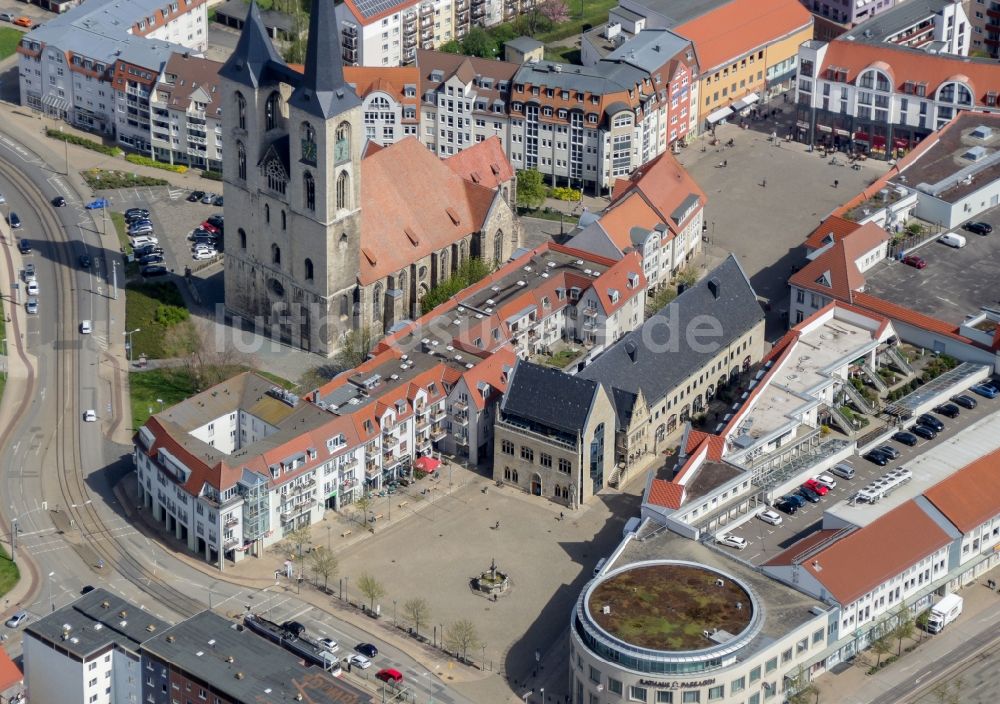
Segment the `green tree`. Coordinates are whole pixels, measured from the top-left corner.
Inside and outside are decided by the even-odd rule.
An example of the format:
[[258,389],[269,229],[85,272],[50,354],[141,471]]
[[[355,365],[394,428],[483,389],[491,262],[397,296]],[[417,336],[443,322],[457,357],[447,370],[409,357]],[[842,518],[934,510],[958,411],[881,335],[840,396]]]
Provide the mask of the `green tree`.
[[462,44],[457,40],[451,40],[439,46],[438,50],[445,53],[458,54],[463,54],[463,49]]
[[668,284],[663,284],[656,292],[653,296],[647,298],[646,311],[647,318],[651,316],[665,307],[677,297],[677,292],[675,286]]
[[913,636],[916,629],[915,622],[912,613],[905,603],[901,602],[896,611],[897,622],[892,632],[893,637],[898,641],[897,655],[901,655],[903,641]]
[[786,692],[792,692],[786,695],[786,701],[790,704],[808,704],[814,697],[818,697],[818,689],[808,677],[804,668],[800,666],[793,677],[791,677]]
[[420,303],[422,312],[427,313],[462,290],[481,280],[492,272],[494,265],[481,258],[471,258],[461,263],[453,275],[436,286],[425,294]]
[[430,616],[430,608],[427,600],[421,597],[415,597],[407,600],[403,604],[403,610],[404,616],[413,624],[414,632],[419,638],[419,630],[428,623]]
[[467,653],[469,649],[474,649],[480,646],[481,642],[476,628],[472,621],[467,619],[462,619],[452,623],[446,628],[444,636],[444,641],[448,649],[452,650],[463,660],[467,660]]
[[386,595],[385,587],[373,576],[367,573],[364,573],[359,577],[358,584],[359,591],[370,600],[369,610],[374,612],[374,602]]
[[494,58],[496,54],[496,42],[484,28],[477,26],[473,26],[466,35],[462,41],[462,53],[471,56],[475,56],[485,58]]
[[352,330],[348,332],[334,358],[336,364],[340,371],[351,369],[358,366],[365,360],[378,340],[371,327],[365,326],[361,328]]
[[526,169],[518,172],[517,184],[517,200],[522,205],[531,208],[536,208],[543,203],[547,195],[547,191],[542,174],[538,171],[534,169]]
[[875,640],[870,644],[870,648],[877,656],[875,667],[878,668],[880,664],[882,656],[891,653],[891,643],[887,635],[882,635]]
[[696,270],[690,267],[686,267],[680,270],[674,278],[674,283],[678,286],[689,287],[697,282],[698,278],[698,274]]
[[930,610],[928,609],[920,613],[916,618],[915,622],[918,629],[919,637],[921,642],[927,632],[930,614]]
[[363,526],[367,527],[368,517],[368,513],[372,505],[372,499],[368,494],[362,496],[355,501],[355,505],[362,514]]
[[309,566],[317,579],[322,578],[324,591],[328,589],[330,579],[337,574],[339,564],[335,555],[329,550],[323,547],[316,547],[309,553]]

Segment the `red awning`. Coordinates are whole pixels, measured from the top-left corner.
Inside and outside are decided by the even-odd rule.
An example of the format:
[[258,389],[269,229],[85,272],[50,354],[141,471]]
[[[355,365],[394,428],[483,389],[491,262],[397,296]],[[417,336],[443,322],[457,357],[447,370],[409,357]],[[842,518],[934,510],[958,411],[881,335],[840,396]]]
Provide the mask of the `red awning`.
[[429,473],[434,471],[441,465],[441,461],[429,456],[425,456],[417,459],[414,465],[417,470]]

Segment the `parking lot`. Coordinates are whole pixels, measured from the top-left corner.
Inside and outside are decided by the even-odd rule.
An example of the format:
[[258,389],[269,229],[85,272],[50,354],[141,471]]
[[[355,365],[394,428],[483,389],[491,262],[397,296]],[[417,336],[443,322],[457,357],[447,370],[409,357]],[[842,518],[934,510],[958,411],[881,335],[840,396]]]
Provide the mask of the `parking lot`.
[[[900,452],[900,457],[881,467],[857,455],[849,460],[856,472],[854,480],[846,480],[824,471],[836,480],[837,485],[817,503],[807,502],[793,516],[778,511],[782,518],[781,525],[773,526],[756,517],[729,531],[731,535],[741,537],[749,543],[741,553],[727,547],[721,549],[732,550],[734,554],[755,564],[763,564],[796,542],[821,528],[824,511],[836,502],[849,499],[860,489],[873,480],[911,461],[933,447],[943,443],[975,422],[990,414],[1000,412],[1000,397],[992,400],[967,392],[979,403],[974,410],[961,409],[960,415],[954,419],[938,416],[946,428],[933,440],[919,439],[916,446],[910,447],[891,440],[879,444],[892,446]],[[911,420],[906,426],[913,425]]]
[[978,313],[982,306],[995,306],[1000,300],[1000,279],[997,275],[996,264],[1000,259],[1000,208],[995,208],[973,219],[993,224],[994,233],[987,236],[976,235],[956,227],[955,231],[966,237],[967,245],[959,250],[932,239],[914,252],[927,262],[926,268],[919,269],[889,260],[883,261],[867,273],[866,292],[906,307],[957,325],[968,315]]

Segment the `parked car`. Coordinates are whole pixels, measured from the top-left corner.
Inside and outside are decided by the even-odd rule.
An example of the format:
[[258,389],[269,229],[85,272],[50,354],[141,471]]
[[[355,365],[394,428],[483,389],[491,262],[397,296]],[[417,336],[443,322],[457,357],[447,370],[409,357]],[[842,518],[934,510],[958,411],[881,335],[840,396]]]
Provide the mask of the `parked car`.
[[354,667],[357,667],[361,669],[368,669],[372,664],[370,659],[358,653],[356,653],[351,655],[348,659],[349,664]]
[[67,203],[66,199],[62,196],[56,196],[51,200],[51,204],[55,207],[66,207]]
[[5,624],[9,628],[17,628],[23,625],[28,619],[29,615],[27,611],[23,610],[19,610],[8,619]]
[[215,236],[219,236],[220,232],[219,228],[215,225],[207,220],[198,225],[198,229],[200,229],[208,232]]
[[29,17],[25,16],[20,16],[13,20],[13,24],[23,27],[30,28],[34,24],[33,20]]
[[317,640],[318,644],[325,649],[328,653],[335,653],[339,651],[339,646],[335,640],[331,638],[327,637],[322,637]]
[[36,277],[36,270],[34,262],[28,262],[24,265],[23,274],[23,280],[27,282]]
[[139,259],[139,263],[142,265],[161,264],[165,261],[163,256],[160,254],[149,254],[144,256]]
[[827,474],[822,474],[814,478],[816,482],[830,490],[834,489],[837,485],[837,481],[831,476]]
[[963,229],[969,232],[980,235],[988,235],[993,231],[993,227],[989,223],[978,221],[971,221],[963,224]]
[[903,263],[912,267],[919,269],[925,268],[927,264],[925,260],[920,256],[910,254],[912,255],[906,255],[902,260]]
[[780,499],[773,504],[775,508],[789,515],[794,515],[798,509],[797,503],[784,499]]
[[759,512],[757,516],[759,519],[769,524],[776,526],[781,525],[783,518],[776,512],[770,509],[766,509]]
[[883,454],[891,460],[899,459],[901,452],[897,449],[889,445],[884,445],[876,448],[875,449]]
[[224,230],[224,214],[218,213],[207,218],[205,222],[214,226],[218,228],[220,232]]
[[378,654],[378,650],[376,646],[370,643],[361,643],[355,646],[354,650],[368,658],[375,658]]
[[213,259],[218,256],[218,252],[213,249],[198,248],[192,255],[192,259],[196,261],[200,261]]
[[38,299],[34,297],[29,297],[26,301],[25,305],[26,313],[32,315],[36,315],[38,312]]
[[934,413],[953,419],[958,417],[960,414],[960,410],[958,406],[952,403],[948,403],[937,406],[933,410]]
[[212,193],[208,192],[203,195],[201,199],[201,203],[210,205],[214,204],[217,194]]
[[376,678],[390,684],[396,685],[398,686],[403,680],[403,674],[394,668],[385,668],[376,673]]
[[925,413],[918,416],[916,420],[917,423],[933,428],[935,431],[939,432],[943,431],[945,427],[943,423],[936,417],[926,413]]
[[223,195],[218,195],[213,199],[212,205],[219,207],[224,207],[224,199]]
[[821,499],[820,495],[816,492],[805,486],[799,488],[797,493],[807,501],[814,503],[818,503]]
[[911,433],[927,440],[933,440],[937,435],[937,431],[927,426],[918,424],[908,428]]
[[80,323],[80,334],[90,334],[92,331],[92,324],[91,320],[82,320]]
[[13,22],[15,18],[13,14],[6,12],[2,12],[0,15],[0,21]]
[[155,277],[167,275],[168,271],[165,266],[158,264],[151,265],[145,266],[140,270],[143,277]]
[[955,233],[946,233],[937,238],[937,242],[956,249],[965,247],[967,243],[966,238],[962,235]]
[[97,418],[96,411],[92,409],[89,409],[84,412],[83,417],[84,422],[96,422]]
[[22,225],[21,219],[19,217],[16,212],[11,211],[8,216],[8,223],[12,229],[19,229]]
[[95,587],[91,585],[85,585],[85,586],[81,588],[80,593],[81,595],[85,595],[93,591],[94,591]]
[[38,296],[40,293],[40,288],[37,279],[33,278],[27,282],[26,287],[27,294],[30,296]]
[[805,499],[797,494],[793,493],[785,496],[782,500],[789,502],[796,506],[796,508],[801,508],[806,504]]
[[871,450],[863,455],[864,458],[879,466],[884,466],[888,464],[889,458],[882,453],[876,450]]
[[154,232],[154,227],[148,223],[142,223],[128,227],[128,236],[133,237],[144,235],[152,235]]
[[814,479],[810,479],[803,483],[803,487],[808,489],[814,492],[821,497],[826,495],[829,491],[829,489],[818,482]]
[[89,269],[92,265],[92,261],[90,255],[84,254],[79,257],[78,261],[81,268],[85,269]]
[[950,401],[968,410],[976,409],[977,405],[977,402],[975,398],[964,394],[960,394],[952,397]]
[[200,201],[203,196],[204,198],[205,192],[197,190],[196,191],[192,191],[189,195],[186,200],[189,202],[196,202]]
[[302,636],[306,630],[305,626],[301,623],[297,621],[290,620],[284,622],[282,625],[282,629],[287,633],[297,638]]
[[998,393],[1000,393],[1000,381],[995,380],[991,378],[982,382],[982,384],[991,388]]
[[19,251],[23,254],[28,254],[32,252],[32,248],[31,244],[29,240],[25,238],[21,238],[18,243],[18,247]]
[[978,384],[970,388],[970,391],[989,399],[994,399],[999,393],[991,386],[984,384]]
[[140,208],[136,207],[127,209],[124,214],[125,218],[130,220],[133,219],[148,218],[150,214],[149,210],[144,208]]
[[830,471],[831,473],[844,479],[851,480],[855,477],[855,471],[853,466],[846,462],[841,462],[834,466]]
[[912,433],[904,431],[898,431],[892,437],[892,439],[900,443],[910,447],[915,446],[918,442],[917,436]]
[[109,207],[110,203],[108,199],[104,198],[97,198],[86,205],[85,208],[89,210],[100,209],[104,209]]
[[150,235],[137,235],[131,238],[131,244],[133,249],[149,245],[159,245],[159,239],[153,235],[149,234]]

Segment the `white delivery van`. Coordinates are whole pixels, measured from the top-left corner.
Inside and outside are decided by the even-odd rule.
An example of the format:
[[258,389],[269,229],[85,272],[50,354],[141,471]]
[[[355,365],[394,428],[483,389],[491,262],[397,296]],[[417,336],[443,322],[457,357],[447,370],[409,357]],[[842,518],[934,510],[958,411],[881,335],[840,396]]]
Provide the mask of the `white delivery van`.
[[597,563],[593,571],[593,576],[596,577],[598,576],[606,564],[609,559],[603,556]]
[[962,235],[955,233],[946,233],[938,238],[938,241],[951,247],[956,248],[963,248],[966,244],[966,238]]
[[943,628],[956,619],[962,613],[964,602],[963,598],[955,594],[949,594],[943,598],[932,607],[927,622],[927,629],[929,633],[935,634],[940,632]]

